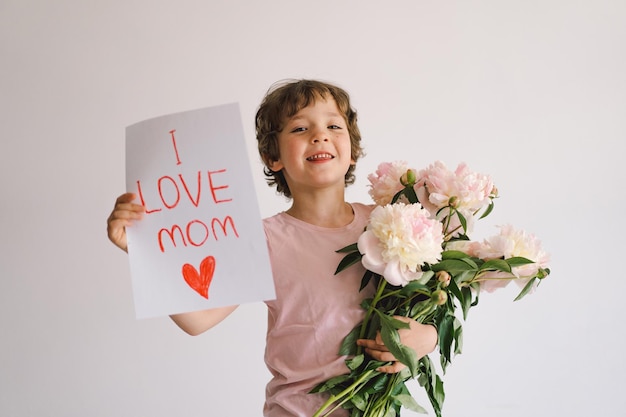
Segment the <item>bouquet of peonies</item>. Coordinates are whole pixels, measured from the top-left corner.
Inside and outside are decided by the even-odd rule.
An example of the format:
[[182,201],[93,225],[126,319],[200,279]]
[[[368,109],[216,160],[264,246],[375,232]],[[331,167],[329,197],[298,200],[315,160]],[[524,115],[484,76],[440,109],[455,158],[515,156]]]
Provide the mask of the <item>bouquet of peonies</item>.
[[[418,172],[407,167],[406,162],[381,163],[376,172],[369,175],[370,193],[377,206],[372,212],[365,231],[356,242],[338,251],[346,254],[337,268],[338,272],[360,261],[366,269],[361,285],[361,290],[372,282],[376,287],[375,295],[363,301],[364,320],[344,338],[339,354],[350,357],[345,361],[350,373],[331,378],[315,387],[311,392],[326,392],[331,396],[313,417],[327,416],[339,408],[348,409],[351,417],[390,417],[399,415],[401,407],[423,413],[427,412],[414,399],[404,383],[414,377],[425,390],[436,414],[440,417],[444,398],[443,382],[429,356],[418,359],[413,350],[401,344],[398,330],[409,326],[400,316],[437,326],[439,362],[444,373],[454,355],[462,351],[462,324],[458,315],[466,319],[469,309],[476,305],[481,291],[491,292],[513,281],[521,287],[517,301],[533,290],[551,272],[547,267],[549,257],[535,236],[507,225],[499,227],[499,234],[481,241],[472,241],[469,236],[477,220],[486,216],[492,211],[497,192],[489,176],[473,172],[463,163],[453,172],[439,161]],[[378,331],[389,351],[407,367],[397,374],[381,373],[375,369],[385,364],[367,356],[356,344],[356,339],[376,337]]]

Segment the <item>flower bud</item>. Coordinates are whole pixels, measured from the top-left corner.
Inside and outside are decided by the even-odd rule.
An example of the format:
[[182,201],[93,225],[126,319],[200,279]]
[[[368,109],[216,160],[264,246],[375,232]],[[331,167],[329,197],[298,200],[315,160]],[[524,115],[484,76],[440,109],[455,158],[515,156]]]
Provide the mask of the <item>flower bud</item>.
[[437,280],[441,283],[444,288],[448,286],[450,284],[451,278],[450,274],[446,271],[445,270],[441,270],[441,271],[436,272],[436,276]]
[[400,181],[403,186],[412,186],[415,184],[416,178],[415,171],[411,169],[409,169],[401,176]]
[[442,305],[446,303],[448,298],[447,294],[445,291],[441,290],[436,290],[438,291],[433,292],[431,296],[431,300],[437,305]]
[[455,196],[453,196],[449,198],[448,202],[448,206],[452,208],[456,208],[458,204],[458,198]]
[[493,198],[497,198],[498,196],[498,190],[496,186],[493,186],[492,191],[491,189],[490,197]]

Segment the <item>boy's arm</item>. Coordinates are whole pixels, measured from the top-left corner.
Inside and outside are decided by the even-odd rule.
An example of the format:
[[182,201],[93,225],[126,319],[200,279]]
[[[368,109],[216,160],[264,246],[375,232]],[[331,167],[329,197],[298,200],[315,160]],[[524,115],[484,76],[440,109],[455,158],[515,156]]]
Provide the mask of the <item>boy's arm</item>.
[[[409,318],[400,316],[394,316],[394,318],[410,323],[410,329],[398,329],[402,345],[403,344],[410,347],[415,351],[418,358],[422,357],[433,352],[437,345],[438,339],[437,329],[433,326],[429,324],[422,324]],[[379,332],[375,340],[361,339],[357,340],[358,345],[365,347],[366,352],[370,354],[374,359],[385,362],[392,361],[393,363],[389,365],[380,367],[378,370],[386,373],[395,373],[400,371],[407,366],[398,361],[384,344]]]
[[134,193],[126,193],[119,196],[116,201],[113,209],[107,220],[107,235],[111,242],[116,246],[126,252],[128,251],[127,244],[126,227],[131,226],[133,222],[141,220],[145,211],[144,207],[138,204],[132,203],[136,196]]
[[206,310],[170,315],[170,317],[182,330],[191,335],[194,336],[198,335],[208,330],[218,324],[234,311],[238,306],[234,305],[232,306],[215,308]]
[[[125,193],[118,197],[111,213],[107,220],[107,234],[112,243],[121,249],[127,252],[127,244],[126,227],[131,226],[133,222],[141,220],[145,211],[144,207],[133,202],[137,195],[131,193]],[[187,313],[178,314],[169,316],[182,330],[191,335],[197,335],[211,328],[219,323],[237,308],[237,305]]]

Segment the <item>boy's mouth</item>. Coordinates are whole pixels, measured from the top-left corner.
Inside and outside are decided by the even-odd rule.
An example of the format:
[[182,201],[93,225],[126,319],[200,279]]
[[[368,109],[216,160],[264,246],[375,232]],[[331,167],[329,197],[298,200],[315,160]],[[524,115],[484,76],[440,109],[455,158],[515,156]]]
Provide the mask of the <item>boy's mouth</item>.
[[306,158],[307,161],[312,161],[327,160],[332,159],[335,157],[334,156],[328,153],[321,153],[313,155],[312,155]]

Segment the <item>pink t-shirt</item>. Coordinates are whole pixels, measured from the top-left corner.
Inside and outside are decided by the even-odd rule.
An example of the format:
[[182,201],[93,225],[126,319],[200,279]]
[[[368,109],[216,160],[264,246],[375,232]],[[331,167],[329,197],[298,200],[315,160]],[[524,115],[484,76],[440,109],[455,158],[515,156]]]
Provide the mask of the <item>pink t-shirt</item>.
[[[373,207],[357,203],[352,205],[355,215],[354,220],[349,225],[339,228],[325,228],[312,225],[282,213],[263,220],[275,283],[277,299],[266,303],[268,307],[268,327],[265,359],[267,366],[273,377],[267,385],[264,412],[265,417],[309,417],[326,401],[327,395],[307,393],[317,384],[331,377],[349,372],[344,362],[346,357],[337,355],[341,342],[363,317],[364,312],[360,306],[362,300],[373,294],[372,287],[359,292],[361,280],[365,271],[359,262],[336,275],[335,271],[344,254],[336,253],[337,250],[355,242],[363,231]],[[342,409],[335,416],[348,415]]]

